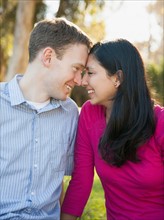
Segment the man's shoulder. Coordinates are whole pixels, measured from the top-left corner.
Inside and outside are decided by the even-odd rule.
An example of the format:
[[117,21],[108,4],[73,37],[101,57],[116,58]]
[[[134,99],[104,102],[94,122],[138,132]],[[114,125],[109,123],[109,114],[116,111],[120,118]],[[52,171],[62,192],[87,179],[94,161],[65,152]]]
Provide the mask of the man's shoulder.
[[5,87],[7,84],[7,82],[1,82],[0,85],[0,91],[3,92],[4,91]]
[[1,82],[0,85],[0,97],[8,95],[7,94],[7,87],[8,83],[6,82]]
[[74,100],[69,97],[64,101],[61,101],[63,107],[68,110],[70,111],[75,110],[73,111],[78,111],[78,107]]

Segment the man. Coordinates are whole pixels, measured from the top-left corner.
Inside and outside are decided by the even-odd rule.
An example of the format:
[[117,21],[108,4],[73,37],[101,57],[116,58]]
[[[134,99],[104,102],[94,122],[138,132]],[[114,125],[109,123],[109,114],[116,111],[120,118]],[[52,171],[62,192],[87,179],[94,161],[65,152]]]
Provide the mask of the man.
[[24,75],[17,75],[8,83],[1,83],[1,89],[0,104],[1,102],[0,119],[1,132],[0,141],[0,220],[10,219],[15,220],[21,219],[28,220],[56,220],[60,219],[60,207],[59,200],[61,192],[63,176],[71,174],[73,163],[73,149],[76,132],[78,114],[78,110],[77,106],[68,96],[73,87],[81,84],[81,72],[83,71],[91,44],[89,39],[78,27],[64,19],[60,18],[50,20],[43,20],[36,25],[31,33],[29,45],[29,63]]

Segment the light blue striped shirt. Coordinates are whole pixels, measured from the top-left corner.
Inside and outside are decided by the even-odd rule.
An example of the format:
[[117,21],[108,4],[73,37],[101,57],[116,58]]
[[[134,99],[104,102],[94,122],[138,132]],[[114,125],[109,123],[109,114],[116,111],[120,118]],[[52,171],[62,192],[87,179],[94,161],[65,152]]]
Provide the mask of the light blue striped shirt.
[[59,199],[61,191],[61,185],[64,175],[70,175],[73,167],[73,151],[77,125],[78,115],[78,109],[76,104],[69,98],[65,101],[62,101],[51,99],[50,103],[41,110],[36,110],[26,102],[18,85],[18,80],[22,76],[18,75],[8,83],[1,83],[0,86],[0,168],[0,220],[10,219],[15,220],[23,219],[24,220],[59,220],[60,212],[60,208]]

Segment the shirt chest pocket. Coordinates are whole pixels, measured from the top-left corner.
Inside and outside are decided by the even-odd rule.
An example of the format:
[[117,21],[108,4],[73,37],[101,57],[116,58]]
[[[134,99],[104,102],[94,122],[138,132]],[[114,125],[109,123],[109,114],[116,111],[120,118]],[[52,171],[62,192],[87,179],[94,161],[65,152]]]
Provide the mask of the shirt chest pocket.
[[51,138],[51,150],[50,161],[51,167],[54,172],[57,172],[64,171],[66,166],[67,160],[67,152],[69,145],[69,138],[68,134],[64,134],[60,135],[60,138],[52,133]]

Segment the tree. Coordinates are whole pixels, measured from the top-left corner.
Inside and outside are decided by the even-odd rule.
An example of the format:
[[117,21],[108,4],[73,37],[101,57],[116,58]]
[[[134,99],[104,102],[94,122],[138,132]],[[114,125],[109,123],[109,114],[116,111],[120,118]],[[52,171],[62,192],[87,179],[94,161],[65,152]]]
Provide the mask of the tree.
[[[16,14],[16,21],[14,37],[13,56],[12,55],[9,63],[9,67],[7,73],[6,79],[7,81],[11,79],[15,74],[16,73],[24,72],[26,66],[28,62],[28,43],[29,35],[33,25],[34,13],[36,5],[36,1],[29,1],[23,0],[25,1],[20,0],[18,3],[18,6]],[[29,12],[30,10],[30,14]]]
[[5,0],[7,1],[1,0],[0,3],[0,36],[1,40],[0,47],[0,57],[1,65],[0,74],[0,81],[3,81],[4,77],[5,77],[6,69],[8,63],[8,59],[11,53],[12,47],[13,36],[14,28],[14,22],[16,14],[17,2],[17,0],[13,1]]
[[[27,36],[29,35],[29,31],[31,31],[31,29],[36,22],[44,18],[45,18],[46,6],[46,4],[44,4],[43,0],[37,0],[33,1],[35,4],[34,10],[30,10],[32,0],[24,0],[26,1],[18,0],[1,0],[0,3],[0,19],[1,37],[0,52],[1,58],[0,81],[2,81],[6,78],[8,80],[15,74],[18,72],[23,72],[25,68],[21,68],[22,60],[21,62],[18,58],[14,66],[16,67],[17,65],[18,69],[19,70],[15,70],[9,66],[9,59],[10,57],[10,62],[11,64],[11,59],[16,56],[18,56],[14,54],[17,53],[20,47],[19,43],[19,41],[17,46],[15,47],[13,52],[13,43],[14,39],[16,42],[16,36],[13,34],[16,33],[17,28],[16,24],[18,24],[19,26],[19,22],[24,19],[24,23],[26,25],[27,21],[28,23],[31,18],[32,21],[31,28],[23,28],[23,32],[22,34],[22,29],[18,34],[17,38],[18,37],[23,40],[24,35],[26,37],[25,33],[27,30]],[[18,6],[20,2],[24,4],[25,9],[22,9],[22,14],[23,12],[21,19],[16,22],[16,13],[18,9]],[[24,57],[27,63],[28,58],[27,51],[27,44],[29,43],[25,43],[23,44],[22,45],[24,49],[26,45],[26,50],[23,50],[22,57],[23,58]],[[7,70],[8,68],[8,73],[10,68],[11,70],[11,75],[6,75]],[[25,15],[23,10],[26,10],[26,17],[24,18]],[[29,40],[26,38],[27,42]],[[25,5],[24,3],[26,3],[26,7]]]
[[105,0],[100,1],[92,0],[93,1],[87,0],[75,0],[77,1],[71,0],[60,0],[59,8],[56,14],[56,17],[65,17],[69,20],[76,24],[84,31],[90,36],[93,41],[99,41],[103,39],[105,35],[105,24],[103,20],[101,17],[102,10],[105,5]]

